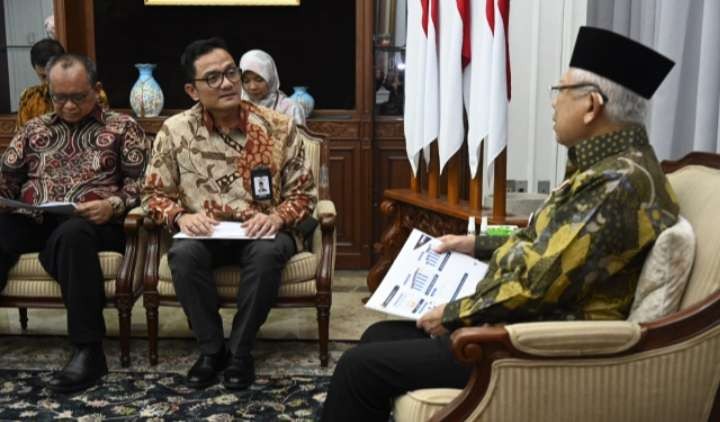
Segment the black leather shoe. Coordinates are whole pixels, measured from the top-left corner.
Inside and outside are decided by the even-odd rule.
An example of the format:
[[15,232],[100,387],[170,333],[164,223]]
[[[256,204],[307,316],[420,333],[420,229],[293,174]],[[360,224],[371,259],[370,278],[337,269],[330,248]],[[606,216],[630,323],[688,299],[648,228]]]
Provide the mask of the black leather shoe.
[[226,388],[232,390],[243,390],[249,387],[255,381],[255,374],[254,361],[251,355],[248,355],[240,357],[235,356],[226,370],[225,370],[223,383]]
[[217,375],[227,366],[230,356],[229,352],[224,348],[220,352],[210,355],[201,354],[189,371],[186,380],[186,385],[192,388],[204,388],[217,382],[218,380]]
[[101,346],[97,347],[84,347],[77,349],[70,360],[67,365],[50,380],[47,387],[52,391],[58,393],[71,393],[84,390],[96,384],[102,377],[108,373],[105,355]]

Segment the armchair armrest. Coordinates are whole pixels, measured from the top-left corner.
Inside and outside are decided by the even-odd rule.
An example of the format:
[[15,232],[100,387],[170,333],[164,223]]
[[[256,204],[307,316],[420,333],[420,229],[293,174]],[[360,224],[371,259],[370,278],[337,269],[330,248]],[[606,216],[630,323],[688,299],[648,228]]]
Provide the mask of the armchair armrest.
[[128,212],[125,218],[123,223],[126,236],[133,235],[137,235],[138,232],[142,224],[143,219],[145,215],[145,210],[141,207],[135,207]]
[[640,342],[644,330],[638,323],[624,321],[558,321],[554,322],[544,322],[522,323],[503,326],[490,326],[462,328],[452,334],[452,347],[456,358],[467,363],[476,362],[502,349],[502,355],[511,355],[529,357],[570,357],[611,355],[628,351]]
[[451,334],[452,351],[458,360],[473,367],[473,372],[464,390],[448,405],[433,416],[431,421],[445,421],[466,420],[477,407],[480,401],[487,402],[495,362],[510,358],[549,361],[559,358],[576,358],[589,356],[622,355],[634,352],[646,331],[640,324],[623,321],[573,321],[569,322],[542,322],[460,328]]
[[330,200],[319,200],[317,204],[316,209],[319,222],[323,225],[331,223],[333,224],[336,216],[336,209],[334,203]]
[[330,306],[332,282],[332,278],[334,270],[336,241],[335,236],[336,209],[334,203],[330,200],[319,200],[316,207],[317,216],[320,223],[321,233],[321,259],[316,274],[316,287],[322,303]]
[[[127,213],[123,222],[123,227],[125,234],[125,248],[122,263],[116,278],[116,301],[126,301],[126,306],[132,306],[132,300],[130,299],[138,296],[140,292],[139,284],[135,284],[136,268],[137,259],[143,260],[144,256],[138,258],[138,254],[142,254],[143,250],[141,243],[142,238],[140,230],[142,226],[144,215],[144,211],[140,206],[132,209]],[[118,304],[118,309],[124,308]]]
[[147,214],[143,209],[142,227],[147,233],[147,244],[145,250],[143,277],[143,299],[145,307],[157,310],[157,297],[158,269],[160,254],[160,248],[163,225],[156,224]]
[[[605,366],[609,357],[633,357],[639,354],[683,343],[687,344],[696,337],[715,328],[720,320],[720,291],[716,291],[704,300],[690,307],[653,322],[638,324],[625,321],[587,321],[531,323],[461,328],[452,333],[451,337],[453,353],[458,360],[473,367],[473,372],[465,388],[456,399],[433,416],[432,421],[445,421],[466,420],[477,408],[480,402],[487,404],[492,400],[491,396],[496,389],[491,379],[499,361],[506,360],[506,365],[512,365],[514,360],[556,362],[576,361],[582,365],[586,364]],[[713,415],[720,415],[720,405],[713,404]],[[711,416],[708,420],[715,420],[719,418]]]
[[140,206],[139,206],[132,208],[128,213],[128,215],[134,215],[145,216],[146,214],[146,212],[144,208]]
[[623,321],[572,321],[568,322],[543,322],[514,324],[505,326],[512,344],[519,351],[537,356],[556,357],[595,356],[619,353],[628,350],[637,344],[642,334],[642,330],[638,323]]

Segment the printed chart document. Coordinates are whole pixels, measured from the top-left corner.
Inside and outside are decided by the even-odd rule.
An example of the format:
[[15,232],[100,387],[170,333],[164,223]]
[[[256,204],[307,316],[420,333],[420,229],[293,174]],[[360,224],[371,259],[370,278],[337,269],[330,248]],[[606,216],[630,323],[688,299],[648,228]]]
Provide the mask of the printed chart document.
[[256,237],[248,237],[240,222],[220,222],[218,225],[214,226],[214,230],[211,235],[203,236],[194,236],[186,234],[182,232],[177,233],[173,237],[177,239],[185,239],[189,238],[196,239],[274,239],[276,234],[264,236],[260,238]]
[[38,211],[58,214],[69,215],[74,214],[77,206],[71,202],[49,202],[38,205],[30,204],[15,200],[8,199],[0,197],[0,205],[10,208],[31,210],[32,211]]
[[366,307],[393,315],[416,320],[428,311],[437,306],[474,293],[476,285],[484,276],[487,270],[486,264],[467,255],[455,252],[437,253],[432,250],[435,238],[415,229],[410,235],[394,262],[381,283],[368,301]]

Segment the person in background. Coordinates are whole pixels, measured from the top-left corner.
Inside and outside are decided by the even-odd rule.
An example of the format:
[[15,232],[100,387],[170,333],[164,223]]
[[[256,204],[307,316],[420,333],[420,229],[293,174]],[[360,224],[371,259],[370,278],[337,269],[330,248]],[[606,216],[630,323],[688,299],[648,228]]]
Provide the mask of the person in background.
[[[395,398],[410,391],[422,388],[464,388],[472,371],[453,357],[449,333],[464,326],[546,320],[604,320],[627,319],[645,257],[661,232],[677,222],[679,209],[675,195],[649,142],[644,123],[647,102],[673,67],[673,61],[643,45],[618,34],[598,28],[582,27],[579,31],[569,68],[555,86],[551,86],[554,129],[557,142],[568,148],[569,170],[565,179],[536,212],[526,228],[516,231],[491,257],[486,275],[478,283],[474,294],[433,308],[416,321],[383,321],[368,328],[362,336],[360,345],[344,353],[336,366],[324,405],[322,421],[387,421]],[[434,249],[440,254],[449,250],[477,256],[480,243],[472,236],[446,235]]]
[[36,252],[43,268],[58,282],[67,311],[67,332],[75,350],[69,362],[47,382],[47,387],[54,392],[69,393],[91,387],[108,371],[102,343],[105,332],[103,313],[105,304],[104,281],[98,251],[124,252],[125,238],[122,222],[127,211],[139,203],[143,175],[147,158],[147,147],[143,131],[130,116],[101,109],[98,103],[100,88],[95,65],[88,57],[64,53],[51,59],[47,66],[49,94],[55,111],[32,119],[16,133],[0,161],[0,197],[37,205],[49,202],[73,202],[76,206],[75,215],[37,214],[0,208],[0,293],[5,288],[9,271],[23,253]]
[[[65,50],[59,42],[50,38],[46,38],[37,42],[31,47],[30,54],[31,64],[41,84],[25,88],[21,94],[17,115],[16,124],[16,132],[31,119],[53,111],[53,105],[50,95],[47,80],[47,73],[46,66],[51,58],[65,53]],[[98,96],[99,103],[103,109],[108,109],[108,101],[107,96],[101,87]]]
[[276,65],[272,57],[264,51],[257,49],[246,52],[240,59],[239,65],[242,75],[242,99],[278,111],[292,118],[296,124],[305,125],[306,117],[303,108],[279,89],[280,81]]

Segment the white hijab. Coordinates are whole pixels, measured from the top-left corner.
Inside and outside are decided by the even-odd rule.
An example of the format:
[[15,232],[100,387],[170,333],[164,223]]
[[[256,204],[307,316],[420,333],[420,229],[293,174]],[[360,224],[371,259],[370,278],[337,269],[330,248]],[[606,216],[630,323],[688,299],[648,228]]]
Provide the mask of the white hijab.
[[268,93],[265,98],[258,101],[253,101],[243,89],[242,93],[242,99],[269,108],[274,109],[291,117],[298,124],[305,124],[305,114],[302,108],[288,97],[279,89],[280,85],[279,77],[276,65],[272,57],[267,53],[259,49],[255,49],[247,52],[242,56],[239,62],[239,67],[242,73],[246,71],[252,71],[261,77],[267,82],[269,89]]
[[[242,73],[248,71],[252,71],[261,77],[267,82],[269,89],[267,96],[256,103],[266,107],[273,108],[276,101],[276,97],[279,91],[280,83],[276,65],[272,57],[267,53],[259,49],[255,49],[247,52],[242,56],[239,62],[239,66]],[[248,101],[251,101],[247,93],[243,89],[242,98]]]

